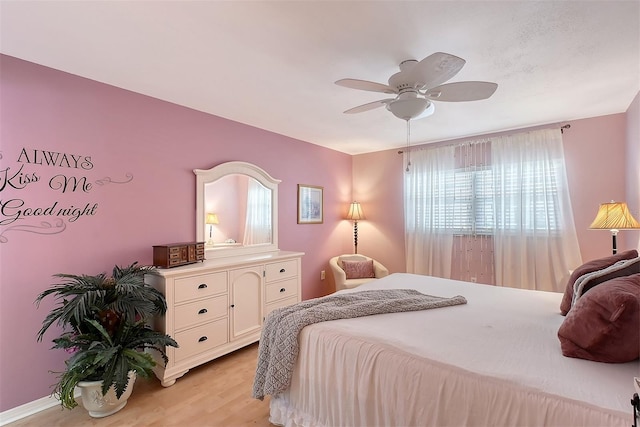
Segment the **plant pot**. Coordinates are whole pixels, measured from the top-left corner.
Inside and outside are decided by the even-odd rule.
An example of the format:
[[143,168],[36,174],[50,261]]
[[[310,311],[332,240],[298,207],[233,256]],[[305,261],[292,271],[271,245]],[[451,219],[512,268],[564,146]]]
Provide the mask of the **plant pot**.
[[136,377],[135,371],[129,371],[129,381],[125,390],[119,399],[117,398],[114,386],[110,387],[106,395],[102,395],[102,381],[81,381],[76,386],[81,390],[82,404],[88,411],[90,416],[96,418],[102,418],[113,414],[124,408],[130,395],[131,395]]

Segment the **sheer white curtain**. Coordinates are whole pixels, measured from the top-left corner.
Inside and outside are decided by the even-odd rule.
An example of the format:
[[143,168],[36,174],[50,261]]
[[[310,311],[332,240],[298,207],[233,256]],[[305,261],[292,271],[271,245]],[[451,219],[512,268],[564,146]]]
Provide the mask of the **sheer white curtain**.
[[[433,149],[415,150],[411,152],[411,164],[405,173],[404,186],[406,264],[407,272],[449,278],[451,274],[453,235],[448,226],[454,217],[449,212],[450,195],[456,191],[453,177],[455,146],[446,146]],[[405,163],[408,162],[408,153],[405,153]]]
[[249,179],[248,185],[245,230],[243,242],[244,245],[262,244],[271,242],[271,190],[267,189],[254,179]]
[[570,269],[581,264],[581,259],[571,206],[565,168],[561,131],[557,129],[546,129],[495,138],[491,139],[491,166],[494,190],[494,248],[496,285],[551,291],[562,291]]

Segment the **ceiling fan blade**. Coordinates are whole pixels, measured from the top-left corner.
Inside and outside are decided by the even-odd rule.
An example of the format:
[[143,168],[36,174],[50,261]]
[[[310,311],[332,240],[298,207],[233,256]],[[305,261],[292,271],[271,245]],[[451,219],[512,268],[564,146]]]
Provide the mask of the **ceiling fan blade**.
[[368,91],[376,92],[389,93],[389,94],[398,93],[396,89],[395,89],[390,86],[379,83],[369,81],[354,79],[342,79],[335,82],[335,84],[349,88]]
[[426,98],[438,101],[456,102],[480,100],[488,98],[495,92],[498,86],[495,82],[467,81],[465,82],[458,82],[441,85],[427,90],[425,94]]
[[385,105],[394,99],[384,99],[361,105],[344,111],[345,114],[353,114],[368,111]]
[[416,87],[419,89],[424,88],[430,88],[442,84],[457,74],[462,68],[466,61],[463,59],[453,55],[441,52],[437,52],[425,58],[413,66],[409,71],[409,79],[417,83]]

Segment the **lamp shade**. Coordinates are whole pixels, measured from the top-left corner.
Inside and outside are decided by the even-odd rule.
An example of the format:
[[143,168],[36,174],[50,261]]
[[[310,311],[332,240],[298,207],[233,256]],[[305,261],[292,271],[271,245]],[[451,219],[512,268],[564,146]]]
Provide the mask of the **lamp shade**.
[[626,203],[622,202],[601,203],[596,217],[589,228],[592,229],[606,229],[610,230],[631,229],[640,228],[640,224],[630,213]]
[[356,221],[365,219],[365,217],[361,206],[359,202],[355,201],[351,203],[348,214],[347,215],[347,219]]
[[219,224],[217,214],[213,213],[208,213],[206,216],[206,224]]

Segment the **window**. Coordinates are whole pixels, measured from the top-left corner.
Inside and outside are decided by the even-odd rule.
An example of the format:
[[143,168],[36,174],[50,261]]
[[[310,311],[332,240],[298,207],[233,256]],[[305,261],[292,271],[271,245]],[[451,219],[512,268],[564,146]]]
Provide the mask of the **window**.
[[495,201],[495,211],[500,213],[497,216],[496,227],[505,230],[517,230],[521,229],[531,231],[541,230],[556,231],[560,229],[558,218],[558,188],[557,177],[560,172],[560,161],[542,163],[532,162],[525,162],[518,164],[508,164],[495,173],[494,181],[502,184],[492,195]]
[[[550,168],[545,164],[537,164],[533,162],[525,162],[520,164],[509,164],[493,168],[489,166],[462,168],[440,171],[434,180],[441,181],[441,185],[432,186],[431,191],[415,194],[416,199],[428,196],[443,201],[438,205],[429,205],[426,200],[418,204],[426,209],[419,215],[425,221],[432,224],[432,228],[457,234],[472,235],[491,235],[496,229],[509,230],[559,230],[555,201],[558,196],[556,177],[559,162],[554,162]],[[432,175],[414,178],[427,186]]]
[[452,209],[452,231],[457,234],[490,234],[493,224],[493,185],[490,168],[479,168],[474,170],[455,170],[448,174],[453,180],[453,191],[447,198]]

